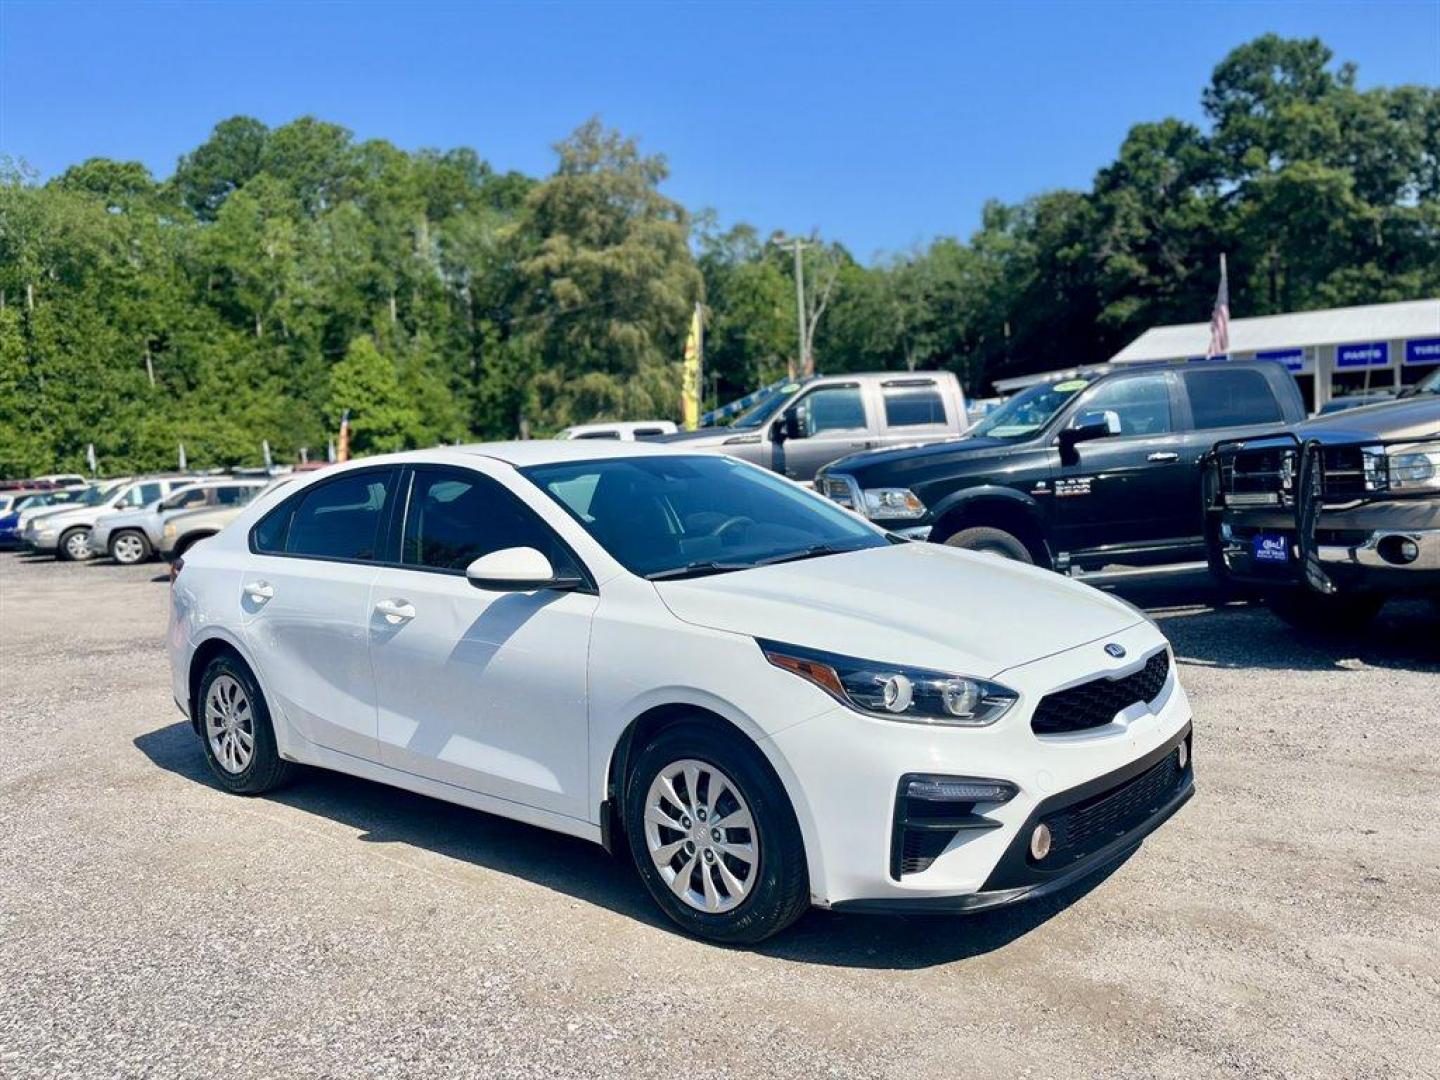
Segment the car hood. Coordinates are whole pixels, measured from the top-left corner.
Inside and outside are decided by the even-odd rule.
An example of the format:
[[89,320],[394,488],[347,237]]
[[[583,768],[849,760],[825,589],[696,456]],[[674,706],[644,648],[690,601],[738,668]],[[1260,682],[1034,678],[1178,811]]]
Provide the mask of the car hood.
[[721,446],[733,440],[742,439],[749,441],[759,442],[761,437],[761,429],[708,428],[690,432],[679,432],[650,438],[644,441],[652,444],[681,445],[687,448],[699,449]]
[[1315,418],[1296,425],[1292,430],[1301,439],[1321,439],[1327,441],[1348,441],[1368,438],[1389,439],[1429,438],[1440,434],[1440,397],[1426,396],[1364,406]]
[[971,456],[1015,449],[1021,441],[979,436],[960,435],[939,442],[865,451],[849,455],[825,467],[824,472],[859,472],[873,465],[932,465],[965,458]]
[[66,506],[45,509],[27,520],[27,524],[33,523],[40,524],[56,524],[72,518],[89,519],[98,513],[97,508],[89,506]]
[[653,583],[662,600],[676,617],[694,625],[875,660],[902,663],[982,677],[1114,634],[1143,620],[1135,610],[1099,591],[1051,572],[991,555],[915,542],[692,579]]

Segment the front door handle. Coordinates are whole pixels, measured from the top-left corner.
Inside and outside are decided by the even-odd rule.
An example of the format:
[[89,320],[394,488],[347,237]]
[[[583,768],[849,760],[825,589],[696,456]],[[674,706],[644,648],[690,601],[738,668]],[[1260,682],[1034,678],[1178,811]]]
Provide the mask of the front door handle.
[[385,599],[376,602],[375,610],[384,617],[386,621],[392,625],[396,625],[414,618],[416,614],[414,606],[406,600],[400,599]]
[[274,597],[274,587],[266,581],[254,581],[243,585],[243,591],[248,597],[260,604]]
[[1147,456],[1147,461],[1152,462],[1174,462],[1179,460],[1179,456],[1178,452],[1168,451],[1159,451],[1151,453]]

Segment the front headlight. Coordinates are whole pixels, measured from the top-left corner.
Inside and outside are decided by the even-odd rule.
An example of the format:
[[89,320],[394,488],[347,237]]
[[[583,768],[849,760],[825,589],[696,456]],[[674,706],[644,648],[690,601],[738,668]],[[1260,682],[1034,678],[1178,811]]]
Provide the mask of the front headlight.
[[845,706],[870,715],[909,722],[974,727],[994,724],[1019,698],[1014,691],[990,681],[932,670],[865,660],[761,639],[756,639],[769,662],[816,685]]
[[1387,449],[1389,489],[1393,491],[1440,490],[1440,445],[1429,443],[1393,446]]
[[923,517],[927,511],[925,504],[912,492],[905,488],[865,489],[862,494],[866,517],[884,519],[917,519]]

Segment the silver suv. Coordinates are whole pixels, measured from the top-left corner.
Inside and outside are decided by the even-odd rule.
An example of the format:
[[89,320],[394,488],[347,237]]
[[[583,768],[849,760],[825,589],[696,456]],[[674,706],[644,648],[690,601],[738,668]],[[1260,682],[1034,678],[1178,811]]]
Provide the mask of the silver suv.
[[165,497],[177,488],[197,482],[194,476],[170,475],[129,478],[98,483],[78,502],[32,518],[27,524],[21,538],[31,551],[55,555],[62,560],[84,561],[96,554],[89,542],[91,529],[100,515],[115,510],[139,508]]
[[97,516],[89,537],[89,546],[95,554],[106,553],[118,563],[126,565],[142,562],[153,556],[162,539],[164,523],[179,512],[214,507],[242,507],[268,484],[265,478],[239,479],[219,478],[200,481],[181,487],[166,497],[138,508],[111,511]]

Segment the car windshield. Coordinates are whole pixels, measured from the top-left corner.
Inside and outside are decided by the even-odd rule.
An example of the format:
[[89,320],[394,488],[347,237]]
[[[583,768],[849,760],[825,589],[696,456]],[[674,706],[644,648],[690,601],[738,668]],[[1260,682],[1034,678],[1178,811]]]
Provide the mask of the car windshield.
[[576,519],[587,532],[631,572],[654,580],[700,576],[887,545],[885,536],[850,513],[807,492],[782,478],[724,456],[661,456],[595,460],[535,466],[521,471]]
[[743,414],[732,423],[731,427],[739,429],[754,429],[764,425],[800,387],[801,383],[790,383],[771,394]]
[[105,501],[119,489],[121,483],[91,486],[77,502],[82,505],[89,506],[97,505]]
[[1073,396],[1089,384],[1089,379],[1077,378],[1029,387],[1004,403],[969,430],[968,435],[1007,439],[1026,437],[1041,429]]

